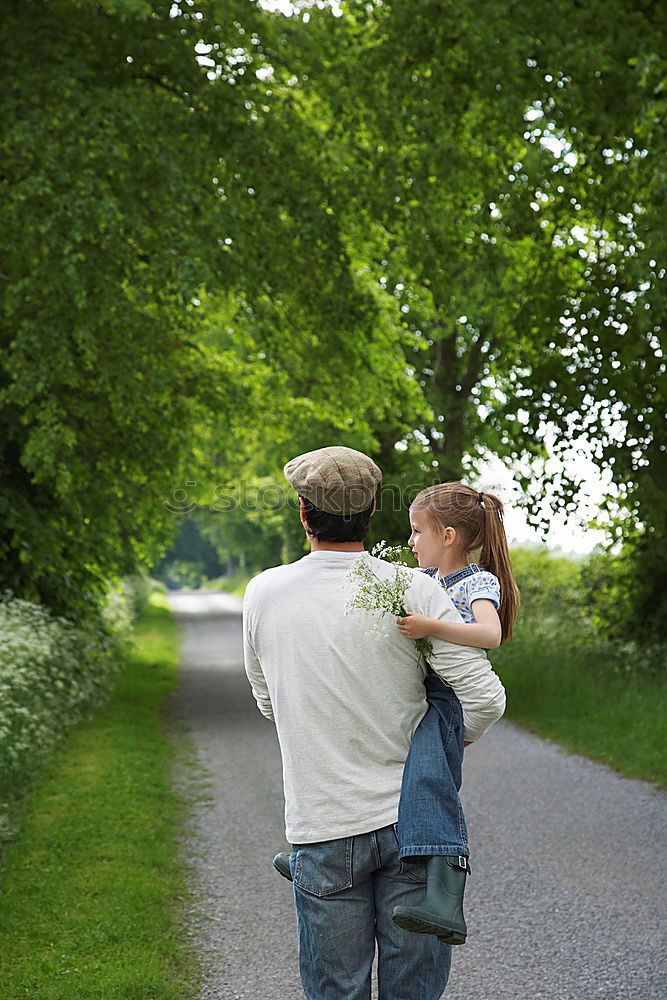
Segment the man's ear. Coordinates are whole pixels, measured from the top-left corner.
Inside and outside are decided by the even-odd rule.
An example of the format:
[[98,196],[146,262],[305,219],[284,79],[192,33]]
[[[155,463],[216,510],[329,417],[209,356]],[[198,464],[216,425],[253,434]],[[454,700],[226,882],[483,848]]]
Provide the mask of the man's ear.
[[373,501],[373,505],[370,516],[372,517],[376,511],[376,498],[374,497]]
[[299,496],[299,510],[300,520],[305,531],[306,535],[309,539],[316,537],[312,533],[309,527],[307,519],[306,512],[305,503],[303,498]]

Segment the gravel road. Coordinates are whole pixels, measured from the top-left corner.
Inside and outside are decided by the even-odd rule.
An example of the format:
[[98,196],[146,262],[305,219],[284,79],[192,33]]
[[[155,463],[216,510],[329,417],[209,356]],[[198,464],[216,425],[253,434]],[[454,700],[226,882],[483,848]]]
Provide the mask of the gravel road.
[[[452,971],[445,1000],[667,1000],[667,967],[665,950],[667,795],[649,784],[628,779],[503,721],[466,751],[463,798],[470,831],[472,868],[466,895],[468,944],[453,950]],[[240,600],[217,592],[178,591],[170,595],[170,603],[183,630],[180,685],[173,698],[176,709],[193,733],[201,765],[209,772],[211,801],[195,805],[187,853],[199,902],[192,914],[192,928],[208,973],[200,1000],[303,1000],[297,966],[291,886],[270,867],[273,854],[285,848],[280,758],[274,727],[258,713],[242,667]]]

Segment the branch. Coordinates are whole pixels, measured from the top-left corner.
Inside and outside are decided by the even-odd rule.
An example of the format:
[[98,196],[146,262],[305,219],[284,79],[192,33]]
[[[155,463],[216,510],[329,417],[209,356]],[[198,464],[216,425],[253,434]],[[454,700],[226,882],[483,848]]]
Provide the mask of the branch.
[[[462,394],[467,398],[475,384],[479,376],[481,365],[482,346],[487,342],[487,333],[489,330],[489,324],[484,324],[480,329],[478,336],[472,344],[470,349],[466,371],[460,383]],[[490,348],[492,344],[492,340],[488,340]]]
[[431,386],[440,390],[443,395],[452,390],[458,381],[455,370],[456,354],[455,348],[456,338],[456,332],[452,331],[446,336],[434,341],[435,354],[434,358],[433,371],[431,378]]
[[192,106],[197,107],[198,110],[202,110],[203,106],[191,93],[185,92],[165,82],[158,77],[150,73],[142,74],[134,73],[133,78],[138,81],[143,80],[152,83],[184,102],[187,100]]

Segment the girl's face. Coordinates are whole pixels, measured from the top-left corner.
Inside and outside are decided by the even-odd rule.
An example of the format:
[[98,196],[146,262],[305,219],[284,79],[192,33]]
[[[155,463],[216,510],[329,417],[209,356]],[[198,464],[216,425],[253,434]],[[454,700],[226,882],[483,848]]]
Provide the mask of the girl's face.
[[411,531],[408,543],[417,561],[420,568],[425,568],[439,565],[440,559],[444,549],[442,534],[435,531],[423,510],[415,510],[411,508],[409,512]]

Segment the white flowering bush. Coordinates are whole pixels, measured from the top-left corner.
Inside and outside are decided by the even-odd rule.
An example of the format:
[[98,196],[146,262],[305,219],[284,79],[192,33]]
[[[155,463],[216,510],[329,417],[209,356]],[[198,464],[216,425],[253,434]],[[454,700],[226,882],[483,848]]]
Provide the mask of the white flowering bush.
[[12,835],[12,802],[20,796],[43,761],[74,723],[109,694],[123,658],[132,621],[146,597],[148,583],[132,578],[111,590],[99,625],[83,628],[51,615],[44,607],[16,598],[9,592],[0,593],[0,841]]
[[150,592],[157,583],[146,576],[136,575],[125,577],[110,588],[105,605],[102,610],[102,614],[105,624],[111,631],[120,635],[127,635],[140,612],[148,602]]

